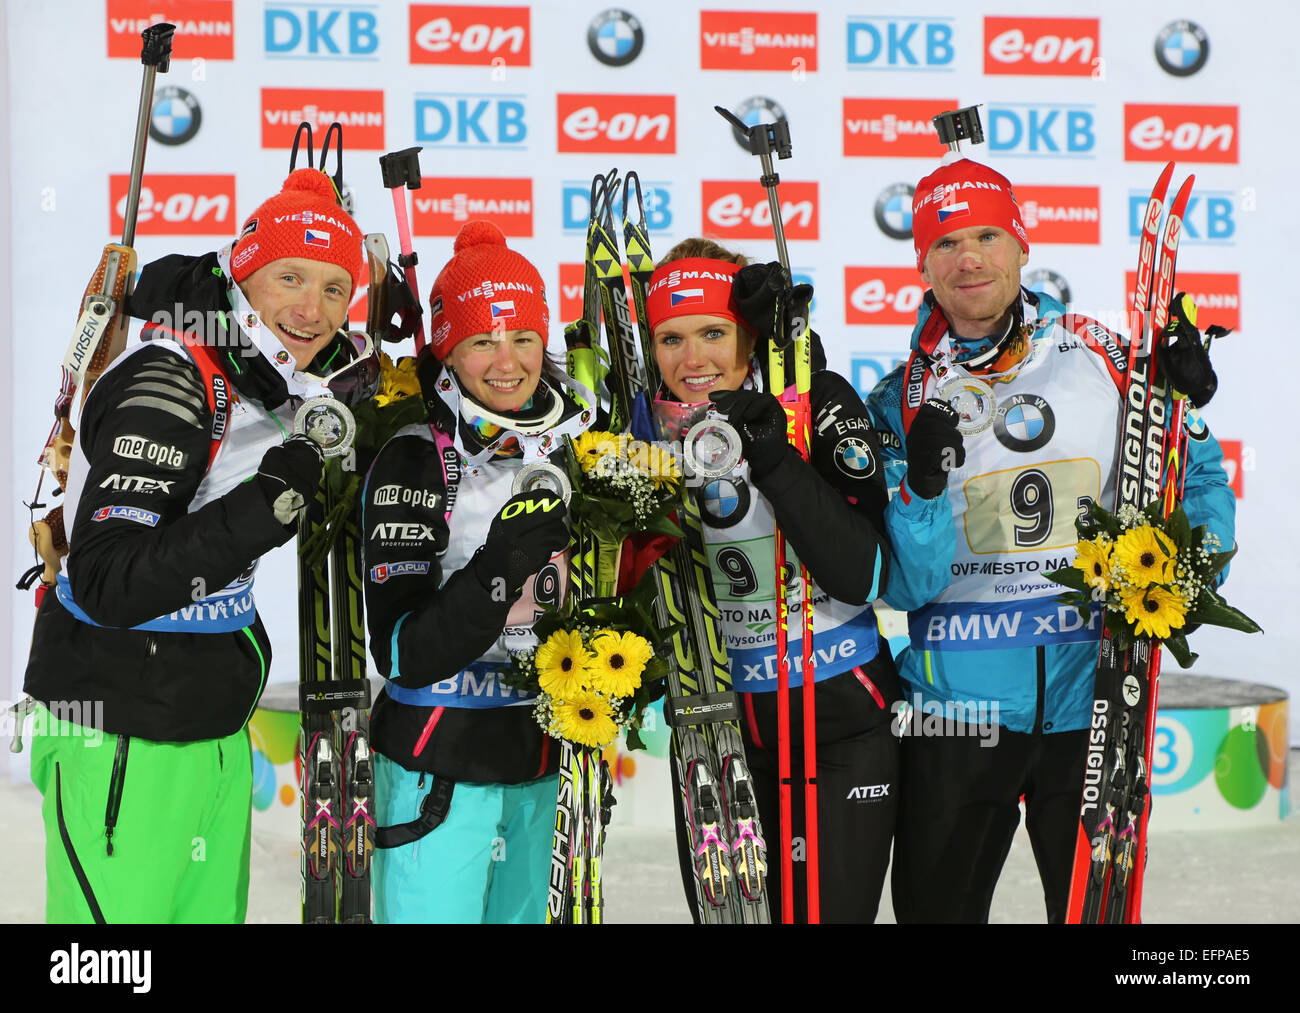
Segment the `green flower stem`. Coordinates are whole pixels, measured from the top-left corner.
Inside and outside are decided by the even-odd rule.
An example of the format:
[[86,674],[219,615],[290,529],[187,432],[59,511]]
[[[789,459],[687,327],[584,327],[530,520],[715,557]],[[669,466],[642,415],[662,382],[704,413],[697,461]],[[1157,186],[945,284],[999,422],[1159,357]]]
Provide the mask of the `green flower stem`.
[[596,597],[601,598],[611,598],[616,596],[623,540],[612,540],[597,534],[596,571]]

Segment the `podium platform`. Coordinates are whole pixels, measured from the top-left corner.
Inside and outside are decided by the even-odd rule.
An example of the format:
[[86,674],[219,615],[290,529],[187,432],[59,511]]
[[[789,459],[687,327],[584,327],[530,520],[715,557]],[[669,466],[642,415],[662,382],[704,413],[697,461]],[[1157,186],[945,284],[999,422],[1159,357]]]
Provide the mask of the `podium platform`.
[[1216,677],[1170,672],[1161,674],[1152,764],[1152,790],[1154,797],[1149,825],[1155,830],[1244,828],[1277,823],[1292,811],[1287,775],[1288,693],[1275,687]]

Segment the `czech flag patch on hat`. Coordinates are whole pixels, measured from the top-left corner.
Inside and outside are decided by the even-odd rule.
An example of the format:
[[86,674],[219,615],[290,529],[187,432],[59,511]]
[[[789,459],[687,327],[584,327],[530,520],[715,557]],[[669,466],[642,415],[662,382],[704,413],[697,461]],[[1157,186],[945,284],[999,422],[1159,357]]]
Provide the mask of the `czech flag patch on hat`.
[[499,301],[490,303],[492,320],[500,319],[511,318],[516,316],[515,304],[513,300]]
[[329,248],[330,244],[330,233],[323,231],[315,230],[307,228],[304,234],[304,245]]
[[960,217],[969,216],[970,212],[969,204],[964,201],[946,205],[939,208],[937,213],[939,222],[944,223],[951,219]]
[[701,287],[692,289],[687,289],[670,292],[670,307],[674,308],[684,304],[697,303],[703,304],[704,300],[704,291]]

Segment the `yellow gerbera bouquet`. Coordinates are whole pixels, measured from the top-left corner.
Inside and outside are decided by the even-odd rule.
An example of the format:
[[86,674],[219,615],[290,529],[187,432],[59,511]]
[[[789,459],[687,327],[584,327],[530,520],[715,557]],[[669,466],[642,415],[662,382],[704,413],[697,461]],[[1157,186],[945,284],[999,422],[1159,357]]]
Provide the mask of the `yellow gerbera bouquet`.
[[1202,526],[1192,529],[1181,505],[1167,518],[1162,517],[1158,501],[1141,510],[1127,505],[1114,514],[1095,504],[1075,522],[1079,537],[1074,564],[1045,574],[1047,578],[1072,589],[1058,599],[1077,608],[1085,620],[1094,605],[1103,608],[1107,634],[1118,637],[1121,651],[1141,636],[1162,640],[1183,668],[1189,667],[1198,657],[1188,647],[1186,635],[1199,625],[1212,625],[1248,632],[1260,632],[1260,627],[1246,615],[1231,606],[1213,589],[1217,579],[1237,550],[1221,551],[1220,539]]
[[533,625],[540,642],[534,650],[515,653],[509,684],[539,695],[533,711],[540,726],[550,735],[587,747],[603,748],[613,742],[621,730],[626,732],[629,749],[644,748],[638,733],[655,684],[668,673],[661,649],[666,635],[656,629],[646,608],[645,589],[641,587],[622,599],[580,607],[571,601],[561,608],[547,611]]

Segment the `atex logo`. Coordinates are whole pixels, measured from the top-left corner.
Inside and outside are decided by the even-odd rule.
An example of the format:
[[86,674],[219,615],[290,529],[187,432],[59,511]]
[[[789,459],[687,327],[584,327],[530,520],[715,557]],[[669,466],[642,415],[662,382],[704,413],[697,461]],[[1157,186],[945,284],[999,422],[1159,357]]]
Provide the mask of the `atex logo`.
[[533,233],[533,182],[531,178],[484,178],[426,177],[423,187],[413,195],[413,232],[422,236],[455,236],[466,221],[480,218],[493,222],[509,237],[531,237]]
[[986,137],[990,151],[1011,155],[1031,157],[1093,158],[1096,150],[1095,117],[1092,104],[997,103],[989,105]]
[[[720,238],[750,239],[769,238],[772,234],[771,209],[766,190],[756,181],[714,181],[704,180],[702,185],[703,231],[705,235]],[[815,240],[819,238],[818,183],[782,180],[780,194],[780,207],[786,238],[793,240]]]
[[384,150],[385,144],[384,92],[380,90],[300,89],[262,88],[261,93],[262,108],[261,143],[262,148],[289,149],[292,145],[299,123],[306,122],[322,134],[335,122],[341,123],[345,129],[348,147],[352,150]]
[[410,63],[418,64],[530,66],[530,9],[526,6],[499,7],[452,5],[411,4],[409,14],[410,36]]
[[849,69],[890,70],[951,71],[955,53],[953,18],[909,17],[867,17],[851,16],[847,25],[847,64]]
[[1047,243],[1096,245],[1100,243],[1100,191],[1098,187],[1074,186],[1018,186],[1014,189],[1021,209],[1021,216],[1031,243]]
[[456,93],[438,94],[425,93],[415,95],[415,141],[432,146],[516,150],[526,148],[527,134],[525,95],[520,94]]
[[700,13],[700,48],[702,69],[740,70],[817,70],[817,15],[813,13],[775,13],[756,11],[706,11]]
[[150,138],[164,145],[174,146],[186,143],[197,134],[202,120],[201,109],[197,99],[193,94],[180,87],[169,86],[159,89],[155,96],[150,116],[149,129]]
[[936,99],[864,99],[844,98],[843,103],[843,143],[845,156],[939,157],[945,148],[940,144],[932,119],[937,114],[959,108],[956,100]]
[[986,75],[1092,76],[1100,65],[1099,18],[984,17],[984,71]]
[[173,42],[173,56],[176,61],[198,58],[217,60],[234,60],[233,0],[107,0],[107,55],[111,58],[141,59],[141,32],[150,25],[165,22],[175,25],[176,29]]
[[1125,160],[1160,162],[1175,160],[1234,164],[1238,162],[1238,105],[1174,105],[1124,104]]
[[377,4],[307,4],[294,2],[267,5],[264,14],[264,48],[266,56],[270,58],[354,60],[378,61],[379,38],[378,31]]
[[[673,184],[665,181],[643,180],[641,182],[642,204],[645,215],[647,229],[650,233],[671,231],[673,224]],[[562,192],[562,223],[564,232],[569,235],[587,232],[590,215],[590,183],[582,181],[564,181]],[[616,188],[612,198],[612,215],[616,223],[623,217],[623,193],[621,188]],[[635,216],[635,204],[632,211]]]
[[[1196,190],[1189,198],[1182,220],[1181,243],[1196,245],[1233,245],[1235,241],[1235,213],[1238,195],[1231,191],[1204,191]],[[1141,236],[1142,220],[1150,194],[1129,191],[1129,239],[1134,242]]]
[[[146,174],[142,178],[137,221],[137,235],[233,235],[235,231],[233,212],[235,205],[235,177],[230,174]],[[111,174],[110,179],[110,233],[120,235],[123,229],[130,179],[129,174]]]
[[[1177,287],[1193,296],[1198,310],[1198,324],[1202,329],[1211,324],[1217,324],[1234,330],[1241,328],[1240,275],[1236,273],[1188,272],[1179,270],[1177,277]],[[1130,270],[1126,275],[1125,306],[1133,306],[1136,273]]]
[[913,325],[926,288],[918,272],[913,267],[850,267],[845,267],[845,323],[856,325]]
[[672,154],[676,152],[675,95],[616,95],[559,93],[557,97],[557,151],[563,153],[619,153]]

